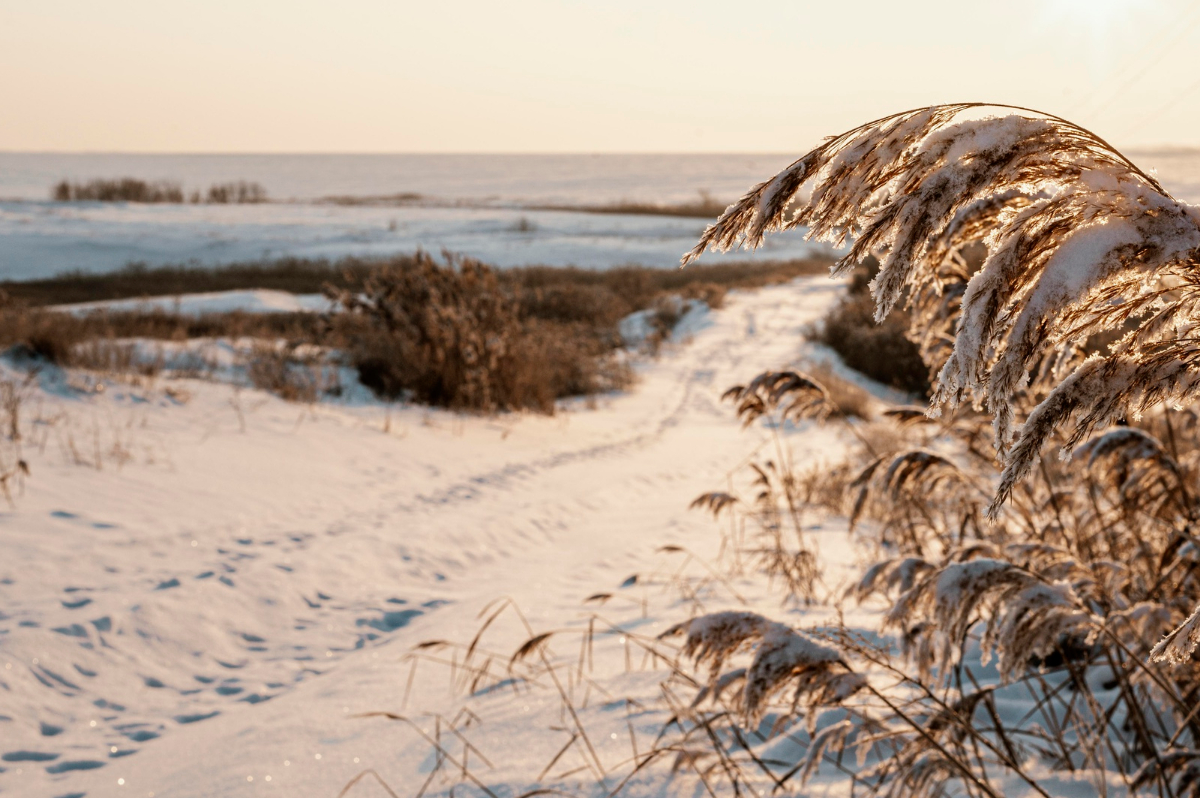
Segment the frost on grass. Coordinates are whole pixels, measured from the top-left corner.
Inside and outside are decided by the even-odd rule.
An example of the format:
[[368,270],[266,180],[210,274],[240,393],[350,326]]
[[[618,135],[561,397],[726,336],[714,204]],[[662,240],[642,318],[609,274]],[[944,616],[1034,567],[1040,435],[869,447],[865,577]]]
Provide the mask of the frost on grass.
[[[1091,132],[1060,118],[1022,109],[972,103],[930,107],[888,116],[828,140],[730,206],[684,259],[688,263],[707,249],[756,248],[769,232],[805,227],[810,238],[850,247],[835,273],[877,254],[882,268],[871,286],[880,320],[905,296],[929,299],[960,282],[961,275],[944,268],[964,246],[982,241],[989,254],[958,299],[953,344],[937,378],[931,412],[969,400],[993,414],[995,442],[1007,462],[991,508],[993,513],[1032,466],[1051,431],[1078,416],[1068,449],[1100,426],[1164,400],[1182,401],[1200,395],[1200,351],[1187,334],[1199,321],[1200,210],[1172,198],[1157,181]],[[1016,431],[1017,402],[1031,372],[1050,351],[1077,353],[1091,335],[1117,328],[1133,318],[1143,323],[1100,356],[1060,359],[1048,392]],[[938,303],[919,301],[913,324],[917,335]]]
[[[709,668],[709,691],[717,697],[733,680],[744,681],[742,705],[747,720],[753,724],[761,720],[769,700],[787,684],[794,683],[793,707],[813,707],[840,703],[866,686],[865,678],[850,670],[837,649],[821,643],[783,624],[769,620],[756,613],[743,611],[727,611],[701,616],[669,628],[662,637],[686,634],[682,654]],[[728,657],[751,649],[755,652],[748,668],[721,674]],[[815,715],[809,713],[810,723],[815,722]]]
[[1186,662],[1190,662],[1195,651],[1200,642],[1200,606],[1197,607],[1185,622],[1165,636],[1151,651],[1151,660],[1158,662],[1165,662],[1178,665]]
[[979,558],[950,564],[929,573],[897,598],[885,617],[885,625],[908,630],[916,628],[922,633],[935,632],[945,640],[943,659],[947,661],[961,654],[968,633],[975,624],[986,617],[985,629],[981,643],[984,664],[995,654],[1002,681],[1010,682],[1023,677],[1030,663],[1062,650],[1069,643],[1089,643],[1094,635],[1094,621],[1071,584],[1063,580],[1050,581],[1009,560]]

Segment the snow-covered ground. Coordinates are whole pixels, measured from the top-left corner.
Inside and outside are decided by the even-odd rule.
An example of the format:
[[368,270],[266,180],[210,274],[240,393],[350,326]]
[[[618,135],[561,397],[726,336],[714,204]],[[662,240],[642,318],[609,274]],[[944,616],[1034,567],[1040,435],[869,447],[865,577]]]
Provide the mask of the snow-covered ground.
[[[19,796],[228,796],[264,794],[334,796],[358,773],[372,768],[402,796],[414,795],[436,761],[428,744],[403,723],[351,717],[372,710],[405,711],[432,730],[431,711],[453,716],[464,698],[436,668],[422,670],[404,707],[410,669],[400,659],[422,640],[469,641],[481,624],[479,611],[498,597],[511,597],[538,631],[568,627],[585,613],[584,599],[601,590],[618,594],[603,612],[643,633],[656,633],[691,611],[681,596],[626,579],[683,564],[671,544],[711,558],[719,545],[719,526],[687,505],[702,492],[726,487],[728,475],[769,440],[763,429],[744,430],[718,397],[731,384],[802,357],[802,328],[821,315],[842,288],[834,280],[811,278],[754,292],[731,292],[724,309],[690,318],[686,333],[643,366],[635,389],[594,402],[569,402],[557,416],[463,417],[418,407],[386,408],[373,404],[299,406],[219,383],[178,381],[84,393],[47,373],[23,400],[29,478],[0,519],[0,789]],[[481,721],[469,733],[492,766],[474,758],[471,769],[505,796],[531,785],[566,737],[551,730],[562,709],[552,695],[498,692],[469,699]],[[601,760],[618,772],[631,753],[622,696],[655,698],[661,671],[625,672],[619,640],[613,634],[597,643],[595,682],[611,696],[585,709]],[[838,461],[845,444],[836,429],[803,426],[788,435],[801,463]],[[852,557],[843,525],[813,528],[833,583]],[[734,589],[764,611],[802,626],[822,616],[785,613],[760,579],[746,579]],[[647,770],[629,794],[663,794],[663,772]],[[630,720],[637,733],[652,736],[664,718],[647,712]],[[616,785],[582,774],[579,792],[600,795]],[[366,779],[349,793],[359,798],[386,794]],[[505,615],[495,633],[523,637]]]
[[331,308],[331,301],[321,294],[294,294],[289,292],[267,289],[246,289],[181,295],[78,303],[55,306],[56,310],[78,314],[85,314],[100,310],[112,312],[141,311],[161,311],[186,315],[197,315],[238,311],[259,313],[325,312]]

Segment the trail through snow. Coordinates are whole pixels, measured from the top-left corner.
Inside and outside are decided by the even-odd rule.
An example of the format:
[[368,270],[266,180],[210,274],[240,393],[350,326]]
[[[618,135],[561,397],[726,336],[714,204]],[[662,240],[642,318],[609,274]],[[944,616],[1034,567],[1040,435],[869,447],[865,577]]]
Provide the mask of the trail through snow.
[[[535,626],[553,628],[579,615],[582,599],[649,567],[664,543],[712,553],[718,537],[712,519],[687,507],[699,493],[724,487],[729,472],[765,443],[765,431],[744,431],[718,396],[731,384],[798,359],[804,326],[820,317],[842,287],[834,280],[810,278],[750,293],[739,292],[641,371],[640,383],[629,393],[567,404],[557,416],[461,417],[429,409],[325,404],[309,409],[220,384],[185,382],[145,389],[114,385],[101,394],[80,395],[46,380],[24,402],[36,433],[24,442],[33,475],[0,522],[0,791],[19,796],[225,796],[266,794],[333,796],[363,768],[374,768],[402,795],[413,794],[430,765],[429,748],[404,726],[350,718],[354,713],[399,707],[408,675],[399,658],[422,639],[470,639],[482,607],[499,596],[512,596]],[[791,438],[797,459],[838,460],[842,440],[830,429],[807,428]],[[495,727],[513,769],[531,745],[519,733],[525,708]],[[424,708],[452,707],[456,696],[421,683],[413,703]],[[383,795],[381,789],[363,781],[353,796]]]

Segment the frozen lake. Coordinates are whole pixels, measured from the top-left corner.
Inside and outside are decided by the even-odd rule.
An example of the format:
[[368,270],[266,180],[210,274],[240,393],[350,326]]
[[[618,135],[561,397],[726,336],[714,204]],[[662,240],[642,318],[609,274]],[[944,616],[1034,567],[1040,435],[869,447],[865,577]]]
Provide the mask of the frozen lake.
[[[450,250],[503,266],[538,264],[607,268],[625,263],[670,268],[703,230],[706,219],[543,210],[531,206],[584,207],[633,202],[670,204],[694,202],[703,195],[727,202],[792,161],[797,154],[677,155],[193,155],[0,153],[0,279],[26,279],[69,271],[112,271],[134,261],[154,265],[191,262],[208,265],[279,256],[330,257]],[[155,205],[51,202],[50,189],[57,181],[119,177],[177,181],[188,191],[224,181],[247,180],[262,184],[274,202],[253,206]],[[1153,170],[1179,199],[1200,203],[1200,150],[1131,153],[1136,163]],[[812,251],[797,233],[772,237],[756,258],[793,258]],[[318,204],[325,197],[379,197],[401,194],[419,195],[415,203],[398,206]],[[746,252],[727,256],[746,260]]]

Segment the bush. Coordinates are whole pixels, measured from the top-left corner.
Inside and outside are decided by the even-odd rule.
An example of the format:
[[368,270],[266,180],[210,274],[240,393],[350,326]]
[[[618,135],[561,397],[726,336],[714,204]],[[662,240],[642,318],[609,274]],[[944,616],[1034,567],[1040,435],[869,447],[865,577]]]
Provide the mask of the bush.
[[917,346],[906,337],[910,321],[908,313],[898,307],[881,324],[874,321],[874,301],[867,287],[879,266],[873,262],[856,268],[846,297],[829,311],[812,337],[836,351],[848,366],[885,385],[926,398],[930,390],[930,374]]
[[[453,409],[489,412],[502,409],[533,409],[553,413],[555,398],[612,389],[627,384],[630,375],[611,359],[611,346],[587,323],[538,318],[522,312],[522,304],[493,268],[472,259],[453,259],[443,266],[420,252],[411,261],[383,266],[369,276],[360,292],[344,290],[332,292],[345,309],[337,323],[349,357],[362,383],[384,399],[411,398],[419,402]],[[561,315],[562,305],[551,304],[550,317]],[[578,294],[565,304],[593,301]]]

